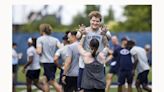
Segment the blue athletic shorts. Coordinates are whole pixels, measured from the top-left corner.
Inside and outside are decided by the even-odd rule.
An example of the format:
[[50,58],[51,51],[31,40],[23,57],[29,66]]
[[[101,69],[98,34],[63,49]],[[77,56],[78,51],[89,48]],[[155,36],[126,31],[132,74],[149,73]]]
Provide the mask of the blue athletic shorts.
[[118,85],[121,86],[125,84],[126,81],[126,79],[128,84],[132,84],[133,80],[133,78],[132,71],[120,71],[118,74]]
[[83,68],[79,68],[79,71],[77,83],[78,90],[79,90],[83,89],[81,88],[82,76],[84,68],[83,70]]

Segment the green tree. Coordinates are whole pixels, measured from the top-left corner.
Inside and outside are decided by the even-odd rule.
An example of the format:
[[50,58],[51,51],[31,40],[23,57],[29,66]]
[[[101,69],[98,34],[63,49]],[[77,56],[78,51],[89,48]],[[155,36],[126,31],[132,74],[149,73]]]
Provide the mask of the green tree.
[[124,30],[137,31],[151,31],[151,27],[152,17],[151,13],[152,9],[151,10],[151,5],[127,5],[129,6],[125,6],[124,9],[124,17],[125,15],[127,19],[124,23],[123,28]]
[[61,25],[58,24],[56,20],[55,16],[51,15],[48,15],[43,17],[39,20],[35,20],[26,24],[21,27],[20,28],[21,31],[24,32],[37,32],[39,29],[39,25],[43,23],[48,23],[49,24],[54,28],[59,28]]
[[85,12],[86,17],[91,11],[100,11],[100,6],[98,5],[86,5]]
[[108,23],[110,21],[114,21],[115,19],[114,15],[114,11],[111,5],[108,11],[108,15],[104,17],[104,23]]

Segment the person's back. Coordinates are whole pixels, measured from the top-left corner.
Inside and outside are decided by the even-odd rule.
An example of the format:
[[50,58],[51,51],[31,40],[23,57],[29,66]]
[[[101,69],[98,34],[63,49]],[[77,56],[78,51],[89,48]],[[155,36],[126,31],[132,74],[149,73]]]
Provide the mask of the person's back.
[[38,44],[42,46],[42,47],[41,62],[44,63],[55,63],[53,61],[53,57],[57,49],[57,44],[60,43],[59,40],[54,37],[46,35],[39,37],[37,41]]
[[95,57],[94,60],[94,61],[88,64],[85,63],[85,66],[83,74],[82,83],[82,88],[89,89],[104,89],[106,84],[105,83],[105,79],[104,68],[104,64],[99,62]]
[[34,46],[32,46],[28,48],[27,51],[27,56],[28,54],[27,58],[28,56],[27,61],[29,61],[29,57],[32,56],[33,56],[33,61],[27,68],[27,70],[35,70],[40,69],[40,60],[39,56],[36,52],[36,48],[35,50]]
[[89,27],[86,28],[87,32],[86,37],[83,45],[85,50],[89,51],[90,49],[89,44],[92,39],[97,39],[98,40],[100,44],[99,49],[100,51],[103,50],[104,47],[103,42],[103,36],[101,34],[101,30],[99,29],[96,31],[91,31],[93,30]]

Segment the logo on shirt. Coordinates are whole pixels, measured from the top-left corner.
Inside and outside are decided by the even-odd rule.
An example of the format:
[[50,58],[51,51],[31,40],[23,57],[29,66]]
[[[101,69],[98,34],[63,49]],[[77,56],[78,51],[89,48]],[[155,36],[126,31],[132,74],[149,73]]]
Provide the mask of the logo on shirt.
[[125,55],[129,54],[129,50],[125,49],[122,49],[120,52],[120,54]]

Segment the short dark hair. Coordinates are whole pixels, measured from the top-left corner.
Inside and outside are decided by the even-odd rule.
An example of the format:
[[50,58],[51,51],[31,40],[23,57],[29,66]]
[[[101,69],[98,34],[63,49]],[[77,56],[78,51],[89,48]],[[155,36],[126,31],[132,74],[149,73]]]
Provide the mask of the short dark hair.
[[77,32],[78,31],[73,31],[69,32],[72,33],[70,34],[76,36]]
[[67,30],[65,33],[67,36],[69,32],[70,34],[70,30]]
[[13,46],[17,46],[17,43],[13,42],[12,45]]
[[32,38],[32,44],[36,49],[36,44],[37,38],[33,37]]
[[91,19],[92,19],[93,16],[97,18],[100,18],[100,22],[102,19],[102,17],[99,11],[93,11],[91,12],[90,12],[88,16],[90,20]]
[[127,43],[128,46],[135,46],[135,41],[131,40],[130,39]]
[[61,38],[64,40],[68,40],[68,36],[66,35]]

